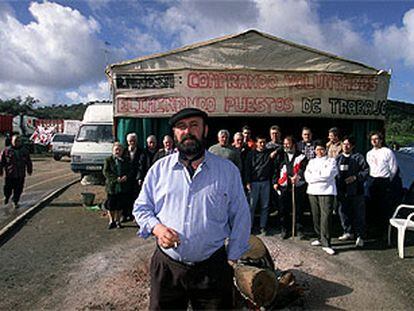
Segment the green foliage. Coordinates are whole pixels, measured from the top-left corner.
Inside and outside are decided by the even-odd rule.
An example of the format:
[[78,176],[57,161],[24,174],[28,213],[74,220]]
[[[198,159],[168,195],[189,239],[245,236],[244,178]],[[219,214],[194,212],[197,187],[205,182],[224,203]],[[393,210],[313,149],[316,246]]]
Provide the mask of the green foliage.
[[86,109],[87,105],[80,103],[81,104],[69,105],[48,106],[37,108],[36,111],[35,116],[42,119],[66,119],[81,120]]
[[[34,106],[40,101],[28,95],[25,99],[18,97],[6,100],[0,99],[0,113],[5,113],[13,115],[23,114],[37,117],[43,119],[68,119],[81,120],[85,111],[87,106],[92,103],[85,104],[81,103],[72,105],[54,105],[35,108]],[[402,145],[406,145],[414,142],[414,104],[411,104],[392,100],[388,100],[386,119],[386,123],[387,141],[394,141]]]
[[386,124],[387,141],[394,141],[403,146],[414,142],[414,105],[402,102],[389,100],[388,103],[386,118]]
[[33,116],[42,119],[66,119],[81,120],[85,111],[87,106],[92,103],[85,104],[81,103],[72,105],[57,105],[38,107],[36,109],[35,104],[39,104],[39,101],[28,95],[25,99],[18,97],[5,100],[0,99],[0,113],[9,114],[15,116],[21,114]]
[[33,115],[34,109],[34,105],[39,101],[30,96],[27,96],[24,100],[20,97],[12,98],[13,99],[4,100],[0,99],[0,112],[1,112],[13,115],[23,114],[28,115]]

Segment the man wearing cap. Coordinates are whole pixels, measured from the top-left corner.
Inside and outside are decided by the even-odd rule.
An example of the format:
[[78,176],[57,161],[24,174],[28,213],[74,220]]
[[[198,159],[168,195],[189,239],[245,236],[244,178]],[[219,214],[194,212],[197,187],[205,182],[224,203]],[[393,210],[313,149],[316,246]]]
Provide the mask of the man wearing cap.
[[140,228],[138,235],[145,238],[154,235],[157,241],[157,247],[151,260],[151,283],[150,310],[175,309],[187,309],[189,301],[193,309],[232,309],[232,266],[249,247],[248,243],[250,232],[250,218],[248,205],[245,197],[238,169],[228,161],[212,154],[205,150],[205,139],[208,133],[207,114],[199,109],[185,108],[172,116],[169,122],[173,129],[174,137],[178,152],[168,157],[162,158],[151,167],[144,182],[142,190],[135,204],[133,213]]

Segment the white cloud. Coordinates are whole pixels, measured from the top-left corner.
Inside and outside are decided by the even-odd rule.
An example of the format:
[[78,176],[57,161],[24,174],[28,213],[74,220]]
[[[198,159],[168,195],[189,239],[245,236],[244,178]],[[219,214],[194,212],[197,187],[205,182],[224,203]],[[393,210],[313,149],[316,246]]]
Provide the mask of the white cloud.
[[400,60],[409,66],[414,67],[414,8],[405,13],[403,20],[403,25],[399,28],[394,25],[389,26],[383,29],[378,29],[374,34],[374,45],[380,56],[382,62],[387,62],[387,60],[399,61]]
[[162,50],[162,46],[160,42],[153,36],[147,33],[143,33],[139,28],[135,28],[133,29],[128,29],[125,34],[127,42],[124,46],[125,50],[133,52],[135,55],[150,54],[158,52]]
[[105,80],[95,84],[83,85],[76,90],[68,91],[65,94],[68,99],[73,103],[77,103],[81,102],[86,103],[92,101],[96,101],[109,100],[110,97],[109,86],[108,82]]
[[179,45],[193,43],[197,41],[205,40],[220,36],[239,32],[255,24],[258,17],[258,11],[254,2],[248,0],[230,1],[198,1],[185,0],[176,2],[158,17],[154,13],[150,19],[153,20],[156,26],[164,30],[166,34],[172,36],[178,40],[172,45]]
[[257,0],[257,7],[259,8],[260,16],[257,22],[259,28],[266,32],[269,32],[277,36],[296,42],[316,45],[318,46],[324,44],[323,29],[322,31],[316,8],[312,7],[308,1],[300,0],[277,0],[273,1],[263,0]]
[[[34,2],[30,4],[29,10],[35,20],[26,25],[21,23],[12,15],[7,13],[0,16],[0,66],[2,70],[0,74],[0,89],[4,89],[4,85],[12,85],[16,90],[23,89],[58,89],[78,86],[86,82],[98,81],[103,78],[105,65],[103,48],[103,44],[96,38],[101,26],[92,18],[86,18],[79,11],[50,2],[38,3]],[[6,93],[2,92],[0,97],[4,97]]]
[[31,96],[40,101],[40,104],[44,104],[46,103],[51,104],[55,104],[57,100],[56,90],[45,87],[39,86],[31,86],[16,84],[13,82],[2,82],[0,85],[0,98],[2,99],[15,98],[19,96],[22,98],[29,96]]
[[368,42],[354,27],[355,22],[332,18],[328,20],[321,20],[317,3],[303,0],[256,0],[234,1],[193,1],[183,0],[175,2],[159,16],[148,17],[152,21],[158,21],[158,27],[162,26],[165,32],[176,39],[175,46],[201,41],[222,35],[236,33],[251,28],[255,28],[281,38],[312,47],[344,57],[374,65],[379,64],[379,56],[372,43]]
[[[111,12],[108,0],[89,0],[88,5],[99,17],[94,18],[83,15],[77,10],[52,2],[30,3],[29,10],[35,20],[24,25],[16,18],[11,6],[0,1],[0,94],[0,98],[31,95],[41,100],[45,104],[69,101],[74,102],[109,99],[108,83],[104,81],[105,51],[109,63],[166,50],[176,47],[254,28],[279,37],[381,68],[395,68],[403,64],[412,68],[414,64],[414,8],[404,15],[401,26],[372,24],[367,16],[357,17],[358,22],[331,17],[322,19],[317,2],[301,0],[231,0],[227,1],[159,0],[148,5],[140,2],[120,2],[119,13]],[[101,27],[97,20],[103,23],[105,40],[113,41],[111,46],[106,46],[99,38]],[[361,33],[361,23],[373,31],[371,37]]]

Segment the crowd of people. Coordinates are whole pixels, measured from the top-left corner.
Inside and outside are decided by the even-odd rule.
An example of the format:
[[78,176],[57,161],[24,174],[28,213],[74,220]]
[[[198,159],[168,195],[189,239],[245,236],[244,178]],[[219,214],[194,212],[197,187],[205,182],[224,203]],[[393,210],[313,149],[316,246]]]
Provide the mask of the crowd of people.
[[[332,216],[334,212],[338,212],[343,232],[339,240],[355,240],[356,247],[363,247],[366,236],[366,203],[374,210],[371,223],[380,233],[385,234],[389,219],[394,209],[392,202],[392,185],[397,176],[398,166],[393,152],[384,145],[384,138],[381,132],[372,132],[369,137],[372,147],[365,157],[355,149],[355,139],[350,136],[340,137],[338,128],[328,129],[327,144],[322,140],[313,140],[311,128],[303,127],[301,141],[295,142],[294,136],[288,135],[282,139],[280,126],[274,125],[269,130],[269,141],[259,134],[253,141],[250,128],[246,125],[241,132],[234,133],[232,145],[230,144],[228,131],[222,129],[218,135],[220,149],[211,147],[209,151],[228,158],[240,168],[237,163],[242,163],[240,170],[251,212],[252,222],[252,231],[261,235],[268,234],[268,221],[269,211],[277,211],[281,238],[286,239],[292,234],[300,239],[304,238],[303,221],[304,210],[310,207],[314,230],[318,238],[310,243],[314,246],[321,246],[325,252],[332,255],[336,253],[331,246]],[[254,227],[254,216],[257,209],[261,210],[258,231]],[[230,155],[232,150],[238,151],[238,156]]]
[[[258,134],[253,140],[252,132],[249,126],[245,126],[231,138],[229,131],[224,129],[217,132],[217,143],[209,147],[208,151],[220,157],[230,160],[239,170],[246,197],[249,204],[252,222],[251,232],[260,235],[266,235],[279,230],[269,230],[268,219],[270,214],[277,215],[277,228],[269,229],[280,229],[280,237],[285,239],[293,235],[300,239],[305,238],[303,218],[305,209],[311,211],[313,222],[313,228],[318,238],[310,243],[315,246],[322,246],[323,250],[329,254],[335,253],[331,246],[332,224],[333,213],[338,212],[343,232],[338,240],[355,240],[355,246],[363,247],[366,236],[366,204],[372,205],[376,211],[372,215],[372,223],[384,234],[390,216],[393,210],[391,202],[391,184],[399,169],[393,152],[384,145],[383,135],[379,132],[369,134],[372,148],[365,157],[355,149],[355,139],[350,136],[341,137],[338,128],[329,129],[326,143],[322,140],[314,140],[310,127],[303,127],[301,140],[296,142],[292,135],[283,136],[280,126],[274,125],[269,128],[269,138]],[[118,143],[114,144],[113,155],[105,164],[104,173],[107,179],[108,209],[122,210],[118,217],[110,212],[109,228],[122,227],[121,222],[132,220],[132,209],[149,168],[158,160],[177,151],[174,140],[170,135],[164,135],[161,150],[157,146],[157,137],[151,135],[147,137],[146,148],[142,150],[137,147],[137,135],[131,132],[127,137],[127,148],[122,152],[123,147]],[[111,202],[121,202],[111,198],[122,192],[128,199],[122,204]],[[257,227],[254,221],[257,210],[261,216]]]

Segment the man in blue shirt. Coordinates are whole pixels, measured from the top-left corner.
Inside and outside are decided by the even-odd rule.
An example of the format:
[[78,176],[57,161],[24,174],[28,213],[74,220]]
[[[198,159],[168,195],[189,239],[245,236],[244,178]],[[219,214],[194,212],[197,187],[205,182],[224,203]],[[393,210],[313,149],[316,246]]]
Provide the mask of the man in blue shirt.
[[134,215],[140,228],[138,235],[145,238],[154,235],[157,241],[157,247],[151,261],[151,285],[150,310],[175,309],[187,309],[189,301],[194,309],[231,309],[232,305],[233,265],[249,247],[248,243],[251,223],[248,205],[244,193],[238,169],[234,164],[227,160],[216,156],[205,150],[205,139],[208,133],[207,114],[199,109],[186,108],[173,115],[170,120],[177,148],[179,152],[156,162],[149,171],[134,207]]

